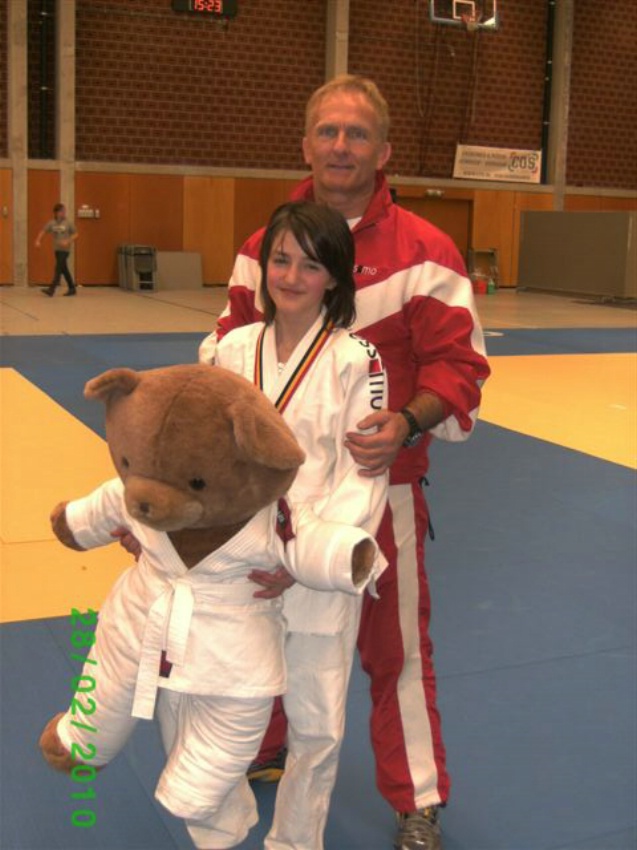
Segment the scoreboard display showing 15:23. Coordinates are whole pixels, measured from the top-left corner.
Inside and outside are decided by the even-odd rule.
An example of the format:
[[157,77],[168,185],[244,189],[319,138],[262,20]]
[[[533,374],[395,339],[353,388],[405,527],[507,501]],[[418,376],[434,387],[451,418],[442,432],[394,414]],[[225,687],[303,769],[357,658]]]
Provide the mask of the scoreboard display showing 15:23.
[[176,12],[182,12],[228,18],[236,16],[237,12],[238,0],[172,0],[172,10]]

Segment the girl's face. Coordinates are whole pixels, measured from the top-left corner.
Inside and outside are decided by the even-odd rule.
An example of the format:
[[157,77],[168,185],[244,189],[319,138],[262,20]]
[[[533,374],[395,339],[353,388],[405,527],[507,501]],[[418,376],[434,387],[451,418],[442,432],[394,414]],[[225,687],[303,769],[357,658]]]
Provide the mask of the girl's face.
[[270,296],[276,307],[276,318],[291,318],[297,321],[306,320],[309,326],[319,315],[326,291],[334,288],[335,283],[326,268],[320,263],[307,255],[289,230],[284,230],[275,237],[267,264],[267,286]]

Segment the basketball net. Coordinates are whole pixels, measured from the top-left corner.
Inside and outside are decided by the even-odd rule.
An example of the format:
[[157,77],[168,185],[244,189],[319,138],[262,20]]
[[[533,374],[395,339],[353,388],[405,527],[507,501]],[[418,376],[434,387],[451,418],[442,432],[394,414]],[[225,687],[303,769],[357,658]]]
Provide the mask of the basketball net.
[[468,33],[473,33],[478,30],[479,26],[480,17],[477,12],[466,12],[461,14],[461,19],[463,24],[465,28]]

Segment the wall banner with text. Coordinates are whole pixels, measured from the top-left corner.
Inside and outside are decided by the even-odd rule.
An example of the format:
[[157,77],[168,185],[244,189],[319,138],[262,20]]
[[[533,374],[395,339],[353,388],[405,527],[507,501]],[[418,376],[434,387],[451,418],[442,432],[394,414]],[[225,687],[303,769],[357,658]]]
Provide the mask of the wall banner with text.
[[540,183],[542,151],[538,151],[475,146],[458,144],[456,148],[453,177],[464,179],[533,183]]

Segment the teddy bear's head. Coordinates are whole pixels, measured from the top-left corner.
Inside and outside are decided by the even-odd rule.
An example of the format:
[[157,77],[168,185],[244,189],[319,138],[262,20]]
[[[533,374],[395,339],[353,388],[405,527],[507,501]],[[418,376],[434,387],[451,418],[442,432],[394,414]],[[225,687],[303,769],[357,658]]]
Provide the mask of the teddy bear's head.
[[200,529],[232,525],[246,520],[287,491],[304,459],[304,455],[289,428],[271,402],[247,380],[220,367],[198,364],[169,367],[139,372],[128,369],[112,369],[88,382],[85,388],[86,398],[103,400],[106,407],[106,436],[113,462],[124,484],[127,509],[134,518],[156,530],[172,532],[184,529]]

